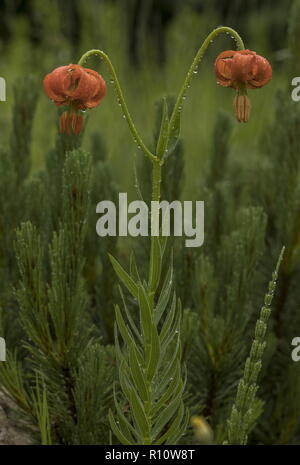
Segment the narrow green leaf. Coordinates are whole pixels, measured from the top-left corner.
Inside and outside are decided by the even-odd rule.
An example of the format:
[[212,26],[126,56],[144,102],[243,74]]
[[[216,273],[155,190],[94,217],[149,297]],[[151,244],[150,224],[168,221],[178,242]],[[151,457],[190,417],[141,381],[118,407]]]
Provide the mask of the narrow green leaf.
[[125,358],[120,347],[118,335],[118,327],[116,321],[114,324],[114,328],[115,346],[115,350],[117,362],[120,364]]
[[134,173],[135,187],[137,191],[138,196],[141,201],[144,201],[143,194],[142,196],[141,190],[139,184],[137,171],[136,160],[135,158],[134,163]]
[[[160,235],[159,238],[161,249],[161,253],[163,259],[163,257],[165,252],[166,246],[168,240],[168,236],[166,236]],[[171,253],[171,262],[173,262],[173,253]]]
[[172,354],[171,358],[168,362],[168,364],[160,379],[160,382],[157,391],[157,395],[159,396],[163,394],[165,390],[166,387],[172,379],[176,368],[177,361],[180,360],[181,347],[179,334],[178,334],[175,342],[176,342],[175,346],[171,353]]
[[136,282],[141,282],[141,281],[137,267],[137,266],[135,258],[134,252],[131,252],[130,261],[130,272],[132,279]]
[[154,293],[159,283],[160,275],[161,272],[162,254],[159,237],[154,236],[152,239],[153,239],[153,246],[151,249],[150,265],[149,274],[149,289]]
[[171,436],[169,435],[168,439],[165,444],[166,445],[172,445],[177,444],[178,440],[183,436],[187,429],[190,417],[189,410],[185,408],[184,420],[182,421],[181,419],[181,426],[180,423],[174,428],[174,432],[170,432]]
[[132,379],[141,397],[144,401],[149,401],[149,393],[148,388],[146,383],[146,379],[141,366],[138,360],[137,353],[134,347],[130,347],[129,350],[129,357],[131,372]]
[[164,342],[164,340],[167,336],[169,332],[171,327],[174,320],[176,305],[176,296],[174,291],[173,296],[171,307],[164,322],[160,335],[160,339],[162,346]]
[[178,413],[174,420],[166,432],[156,441],[155,442],[156,445],[160,445],[162,444],[171,437],[177,432],[182,420],[185,411],[184,406],[182,400],[179,407]]
[[158,417],[154,427],[153,428],[153,438],[157,437],[179,409],[182,401],[182,392],[179,392],[177,395],[169,404],[160,414]]
[[138,428],[144,438],[149,436],[150,427],[144,408],[142,403],[134,388],[132,388],[131,392],[130,403],[137,428]]
[[155,405],[151,412],[151,416],[154,418],[162,407],[167,403],[173,394],[175,390],[175,388],[179,385],[180,381],[180,363],[177,359],[176,364],[176,366],[173,378],[169,384],[169,386],[164,391],[158,402]]
[[123,445],[131,445],[131,443],[130,441],[123,433],[119,428],[113,416],[111,409],[109,409],[109,411],[108,415],[111,428],[113,432],[119,440]]
[[168,270],[164,283],[163,287],[160,294],[156,307],[154,311],[155,315],[155,323],[158,324],[166,308],[170,298],[172,288],[173,280],[173,270],[172,263]]
[[158,333],[157,328],[154,323],[152,323],[151,340],[151,344],[149,360],[147,367],[147,377],[150,382],[153,378],[157,370],[159,364],[160,358],[160,339]]
[[141,284],[138,289],[138,299],[140,311],[141,325],[142,332],[143,336],[148,343],[150,343],[151,339],[152,321],[152,315],[151,308],[148,297],[144,288]]
[[176,307],[175,316],[174,321],[173,319],[172,327],[167,331],[165,335],[161,340],[161,349],[162,355],[163,355],[174,338],[174,335],[177,334],[177,336],[180,332],[181,316],[181,307],[178,302]]
[[138,340],[141,342],[142,340],[140,333],[132,318],[130,313],[126,304],[125,298],[122,290],[120,286],[119,285],[119,290],[123,304],[126,315],[131,328]]
[[135,438],[137,434],[136,430],[133,427],[127,419],[122,411],[117,398],[115,390],[115,384],[114,387],[113,392],[114,402],[118,416],[119,421],[120,423],[120,427],[122,427],[125,432],[125,435],[130,441],[132,445],[135,441]]
[[119,377],[121,388],[123,392],[125,397],[127,398],[128,402],[130,402],[131,396],[131,390],[132,386],[129,379],[128,380],[129,369],[128,365],[126,362],[122,361],[119,368]]
[[166,149],[167,144],[168,140],[169,122],[168,109],[166,99],[164,99],[163,105],[163,109],[161,125],[160,132],[156,149],[156,154],[161,160],[163,156]]
[[138,287],[134,281],[113,256],[109,254],[109,257],[113,267],[120,279],[132,295],[137,298],[138,294]]
[[[179,138],[180,132],[180,122],[181,124],[180,117],[180,112],[179,110],[176,114],[171,126],[170,125],[169,136],[168,147],[167,152],[164,157],[165,158],[169,157],[176,147]],[[170,123],[171,125],[171,120]]]
[[134,340],[127,325],[126,324],[122,316],[120,309],[118,305],[115,305],[115,307],[116,319],[119,330],[125,343],[129,346],[133,343],[134,344],[135,344]]

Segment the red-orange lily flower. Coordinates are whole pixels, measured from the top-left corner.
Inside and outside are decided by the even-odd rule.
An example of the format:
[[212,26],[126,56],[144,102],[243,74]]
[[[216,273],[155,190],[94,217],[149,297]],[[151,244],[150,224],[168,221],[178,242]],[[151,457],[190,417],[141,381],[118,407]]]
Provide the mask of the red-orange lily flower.
[[106,94],[106,83],[100,74],[93,70],[85,68],[79,65],[71,64],[66,66],[62,66],[55,69],[50,73],[46,75],[43,81],[44,90],[47,96],[58,106],[65,105],[69,106],[69,110],[61,114],[60,121],[60,132],[66,132],[70,133],[70,130],[77,135],[83,127],[83,118],[80,112],[97,106]]
[[221,85],[227,87],[231,87],[237,90],[237,95],[234,101],[234,106],[238,121],[248,121],[250,114],[251,105],[247,93],[247,89],[253,89],[260,88],[269,82],[272,77],[272,68],[269,62],[263,57],[250,50],[245,50],[235,51],[229,50],[221,53],[217,58],[215,62],[215,71],[217,78],[217,82]]

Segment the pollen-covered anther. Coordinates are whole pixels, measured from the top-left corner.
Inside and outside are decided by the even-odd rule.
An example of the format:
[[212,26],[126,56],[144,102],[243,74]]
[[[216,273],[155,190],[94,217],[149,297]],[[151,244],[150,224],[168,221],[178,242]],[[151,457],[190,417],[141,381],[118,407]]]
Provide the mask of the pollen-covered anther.
[[75,111],[66,111],[61,114],[59,124],[59,129],[62,134],[66,133],[70,136],[71,132],[76,135],[78,135],[82,129],[84,123],[84,119],[82,115]]
[[251,103],[249,97],[246,95],[237,94],[234,98],[233,105],[236,117],[239,122],[248,122],[250,117],[251,109]]

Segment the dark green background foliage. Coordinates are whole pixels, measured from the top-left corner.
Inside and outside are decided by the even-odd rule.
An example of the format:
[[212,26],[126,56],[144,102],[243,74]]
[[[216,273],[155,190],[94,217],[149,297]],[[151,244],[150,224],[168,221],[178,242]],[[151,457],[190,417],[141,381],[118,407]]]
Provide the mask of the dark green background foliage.
[[[42,77],[56,67],[76,62],[87,49],[98,48],[108,53],[116,68],[132,115],[148,146],[155,147],[161,116],[161,97],[167,95],[170,108],[196,50],[209,32],[220,23],[236,28],[249,48],[268,58],[273,66],[273,78],[266,88],[249,93],[253,107],[250,123],[239,125],[232,116],[233,91],[216,85],[213,69],[214,58],[223,50],[233,48],[229,37],[217,37],[211,46],[189,91],[182,115],[181,139],[163,168],[162,199],[205,200],[205,243],[200,249],[186,248],[182,239],[170,238],[165,254],[174,258],[174,286],[182,307],[181,340],[182,348],[181,363],[187,377],[183,399],[191,414],[204,416],[213,429],[215,443],[300,444],[300,373],[298,365],[291,358],[291,340],[300,333],[300,268],[299,215],[300,105],[291,100],[291,79],[299,74],[300,1],[267,1],[149,0],[63,0],[2,0],[0,8],[0,74],[7,82],[7,102],[0,102],[1,147],[0,154],[0,335],[6,337],[8,361],[1,364],[0,377],[1,389],[15,400],[20,421],[25,419],[34,443],[53,444],[100,444],[119,443],[109,426],[108,410],[115,412],[114,389],[118,397],[120,388],[116,370],[119,360],[114,344],[115,304],[122,305],[117,278],[107,254],[113,254],[128,270],[133,249],[143,280],[148,268],[149,238],[99,238],[96,234],[96,204],[103,199],[117,201],[118,192],[128,192],[131,201],[140,195],[149,203],[151,184],[151,164],[136,147],[123,119],[105,68],[94,58],[88,64],[107,79],[107,95],[99,107],[85,115],[85,131],[78,137],[57,134],[58,111],[42,92]],[[286,248],[269,319],[269,310],[276,278],[268,285],[283,244]],[[128,310],[134,322],[138,319],[136,301],[125,294]],[[178,443],[196,443],[189,422]],[[128,406],[125,401],[118,406],[126,416]],[[163,274],[168,272],[170,260],[166,261]]]

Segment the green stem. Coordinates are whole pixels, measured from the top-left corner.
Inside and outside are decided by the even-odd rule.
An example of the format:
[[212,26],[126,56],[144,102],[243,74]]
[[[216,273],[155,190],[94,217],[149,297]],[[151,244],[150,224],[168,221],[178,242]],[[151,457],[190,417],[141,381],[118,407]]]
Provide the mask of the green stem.
[[[160,202],[161,190],[161,179],[162,161],[155,161],[152,165],[152,201]],[[149,270],[149,289],[148,294],[153,304],[155,291],[156,291],[157,283],[153,283],[150,287],[150,270],[153,262],[158,258],[154,256],[155,254],[155,250],[154,243],[155,237],[151,235],[150,257]],[[155,207],[151,207],[151,223],[152,225],[152,220],[156,213],[153,209]]]
[[78,63],[81,67],[91,56],[98,56],[105,61],[109,72],[111,76],[111,81],[114,85],[117,94],[118,102],[122,109],[124,115],[126,119],[130,130],[134,139],[137,144],[152,161],[156,161],[157,157],[151,153],[151,152],[146,146],[140,136],[135,126],[129,111],[118,79],[113,65],[110,59],[107,54],[100,50],[93,49],[83,54]]
[[159,161],[155,161],[157,162],[153,162],[152,175],[152,201],[159,201],[160,199],[161,185],[161,169],[162,163]]
[[[221,26],[213,30],[207,37],[199,49],[186,76],[177,98],[172,114],[169,125],[169,134],[172,129],[181,110],[185,95],[200,62],[206,50],[215,37],[221,33],[228,33],[235,40],[238,50],[245,49],[244,44],[239,34],[233,29],[225,26]],[[153,162],[157,162],[158,157],[151,152],[144,143],[135,126],[129,111],[117,76],[113,65],[110,59],[106,53],[98,49],[92,49],[82,55],[78,63],[81,67],[91,56],[98,56],[105,61],[111,76],[111,81],[114,85],[117,94],[118,102],[122,109],[135,142],[151,160]]]
[[236,41],[237,49],[240,50],[245,49],[243,41],[239,34],[233,29],[225,26],[221,26],[213,30],[207,37],[201,46],[196,54],[191,66],[186,76],[177,98],[172,114],[170,121],[169,128],[171,129],[174,125],[176,119],[182,108],[183,103],[187,90],[190,86],[193,76],[197,73],[197,69],[202,59],[205,52],[209,45],[214,39],[218,35],[222,33],[230,34],[231,37]]

